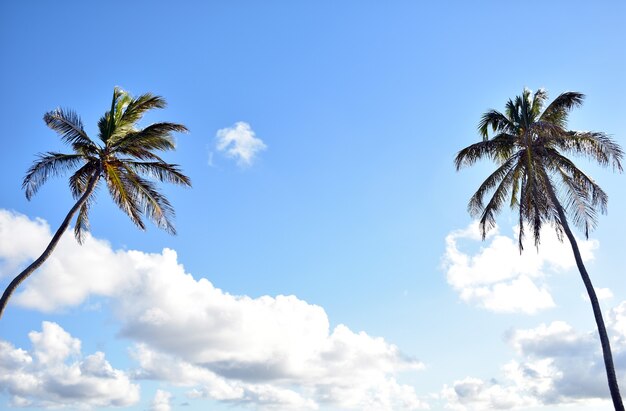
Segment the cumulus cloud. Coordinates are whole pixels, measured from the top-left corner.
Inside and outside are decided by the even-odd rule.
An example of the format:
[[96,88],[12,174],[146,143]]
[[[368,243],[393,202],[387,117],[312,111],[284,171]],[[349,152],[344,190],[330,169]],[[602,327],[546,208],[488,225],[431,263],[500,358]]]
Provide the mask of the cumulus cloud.
[[475,378],[468,377],[454,382],[452,386],[445,386],[442,391],[442,397],[446,402],[446,408],[459,411],[495,409],[508,409],[525,406],[526,407],[532,406],[538,404],[531,398],[526,396],[522,396],[515,387],[503,387],[494,381],[485,381]]
[[172,395],[170,392],[159,389],[157,389],[154,397],[151,404],[150,411],[171,411],[171,405],[170,403]]
[[[134,341],[133,356],[140,367],[132,373],[137,378],[151,379],[188,387],[190,397],[253,405],[268,410],[315,409],[322,404],[348,409],[371,410],[408,410],[426,408],[426,404],[418,398],[413,387],[399,383],[395,378],[400,371],[422,369],[422,363],[405,355],[393,344],[362,332],[354,332],[343,324],[330,329],[328,316],[323,308],[291,296],[261,297],[235,296],[215,287],[206,278],[195,279],[178,261],[176,252],[168,249],[151,254],[138,251],[112,250],[108,243],[89,236],[82,247],[70,235],[66,235],[52,257],[29,280],[14,301],[23,306],[48,311],[75,306],[84,302],[90,296],[107,297],[119,321],[121,335]],[[16,214],[8,214],[6,224],[45,227],[43,239],[51,237],[44,222],[30,220]],[[10,259],[21,251],[9,250],[0,259]],[[0,238],[4,237],[4,224],[0,224]]]
[[[546,272],[560,272],[572,269],[575,263],[569,244],[560,242],[551,227],[544,227],[541,235],[542,241],[538,252],[530,243],[520,255],[516,238],[500,235],[497,230],[492,230],[487,239],[486,245],[472,254],[461,250],[462,246],[468,244],[472,245],[481,244],[478,223],[475,222],[465,229],[451,232],[446,238],[446,250],[443,260],[443,265],[446,272],[447,281],[459,294],[463,301],[497,312],[518,312],[533,314],[556,305],[544,280]],[[593,259],[593,250],[599,245],[593,240],[579,240],[578,244],[584,261]]]
[[13,274],[26,261],[32,260],[40,255],[45,248],[50,238],[50,230],[48,225],[44,220],[40,219],[31,220],[26,216],[6,210],[0,209],[0,243],[0,278],[7,274]]
[[[315,409],[321,401],[354,409],[415,409],[423,406],[412,388],[397,384],[393,375],[401,370],[422,368],[422,364],[403,355],[396,346],[363,333],[355,333],[342,324],[330,331],[327,315],[321,307],[312,305],[293,296],[261,297],[233,296],[218,289],[205,279],[196,280],[184,272],[172,250],[166,250],[160,255],[135,255],[143,260],[140,292],[119,300],[118,305],[123,323],[121,334],[143,344],[136,352],[136,357],[146,377],[195,387],[196,396],[243,404],[254,404],[265,409]],[[402,408],[393,407],[397,400],[407,405]]]
[[232,127],[228,127],[218,130],[216,136],[216,149],[221,152],[225,153],[226,156],[235,159],[240,166],[250,166],[257,154],[267,148],[266,144],[260,139],[256,137],[255,133],[247,122],[237,122]]
[[0,391],[9,395],[13,406],[43,408],[79,408],[121,406],[128,406],[137,403],[139,399],[139,386],[130,382],[128,375],[122,371],[114,369],[101,351],[83,358],[81,354],[81,342],[62,329],[57,323],[43,322],[41,332],[34,331],[28,334],[33,348],[29,351],[15,347],[8,342],[0,340]]
[[[595,330],[588,332],[579,332],[570,325],[561,321],[555,321],[549,324],[542,324],[532,329],[510,331],[506,338],[508,342],[516,351],[518,358],[511,360],[502,367],[502,380],[485,380],[469,377],[455,382],[450,386],[445,386],[441,393],[442,398],[446,401],[447,408],[462,411],[492,409],[508,409],[563,405],[577,405],[595,409],[603,406],[608,407],[610,403],[605,371],[599,340]],[[621,378],[620,386],[626,384],[626,301],[609,311],[607,316],[608,332],[613,336],[612,345],[617,375]]]
[[[614,331],[613,337],[618,344],[626,349],[626,301],[624,301],[609,311],[607,317],[607,321],[608,327]],[[626,354],[623,359],[624,363],[623,365],[626,369]]]

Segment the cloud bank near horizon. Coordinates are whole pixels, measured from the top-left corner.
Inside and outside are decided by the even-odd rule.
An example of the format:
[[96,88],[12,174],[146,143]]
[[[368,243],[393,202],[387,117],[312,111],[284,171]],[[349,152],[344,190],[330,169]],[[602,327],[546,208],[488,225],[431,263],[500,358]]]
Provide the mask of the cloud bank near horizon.
[[[48,261],[28,281],[11,303],[46,313],[80,306],[90,297],[102,297],[111,302],[110,306],[119,323],[121,335],[135,341],[131,355],[140,367],[130,375],[135,381],[150,379],[185,387],[189,398],[204,398],[236,404],[246,404],[269,410],[290,409],[317,409],[322,403],[346,409],[372,410],[415,410],[429,407],[416,394],[414,388],[397,382],[398,372],[423,369],[422,362],[405,355],[394,345],[364,332],[355,332],[341,324],[331,330],[328,317],[323,308],[291,296],[261,297],[235,296],[215,287],[205,278],[195,279],[178,261],[176,252],[167,248],[158,254],[112,249],[109,243],[89,236],[81,247],[68,232]],[[0,209],[0,278],[39,255],[51,237],[47,222]],[[47,406],[49,400],[7,391],[17,401],[38,401],[41,407]],[[5,344],[0,355],[13,356],[26,351]],[[166,407],[166,395],[162,393],[153,403],[154,407]],[[98,401],[115,401],[115,393],[111,392]],[[71,400],[59,392],[56,404]],[[19,241],[24,232],[28,233],[28,241]],[[69,335],[55,323],[57,332]],[[57,347],[60,353],[68,352],[66,348]]]
[[[610,399],[599,339],[596,331],[582,332],[576,330],[568,323],[561,321],[554,321],[549,324],[541,324],[535,328],[510,331],[506,336],[506,342],[517,352],[517,357],[503,365],[501,369],[502,378],[483,379],[472,377],[467,377],[445,386],[441,393],[441,397],[445,402],[447,408],[457,411],[477,411],[487,409],[516,409],[545,406],[570,405],[586,406],[591,409],[602,407],[610,408]],[[610,334],[616,371],[620,386],[626,385],[626,300],[609,310],[606,316],[607,329]]]

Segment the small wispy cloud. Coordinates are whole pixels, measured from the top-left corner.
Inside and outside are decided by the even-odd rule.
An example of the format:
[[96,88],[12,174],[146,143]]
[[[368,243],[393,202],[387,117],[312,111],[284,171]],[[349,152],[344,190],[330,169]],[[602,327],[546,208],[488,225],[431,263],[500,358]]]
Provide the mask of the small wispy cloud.
[[251,165],[259,152],[264,150],[268,147],[261,139],[256,137],[255,133],[247,122],[237,122],[232,127],[228,127],[218,130],[216,136],[216,149],[220,152],[224,153],[227,157],[235,159],[240,167],[246,167]]

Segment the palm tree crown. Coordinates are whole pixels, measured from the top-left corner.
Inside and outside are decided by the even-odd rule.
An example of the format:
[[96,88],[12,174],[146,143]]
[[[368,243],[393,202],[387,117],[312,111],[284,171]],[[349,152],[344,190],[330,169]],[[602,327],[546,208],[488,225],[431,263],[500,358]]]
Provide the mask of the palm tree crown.
[[190,179],[182,173],[176,164],[168,164],[153,152],[171,150],[175,148],[172,132],[187,132],[186,127],[180,124],[164,122],[154,123],[142,129],[137,128],[136,124],[147,111],[156,108],[164,108],[166,104],[163,98],[147,93],[135,98],[119,88],[115,88],[110,110],[103,115],[98,124],[100,143],[95,142],[84,131],[82,122],[75,112],[59,108],[45,114],[44,120],[48,126],[59,134],[63,141],[72,146],[73,154],[50,152],[41,155],[28,171],[24,179],[23,184],[27,198],[31,198],[48,178],[78,167],[68,180],[74,198],[78,200],[89,191],[87,196],[80,206],[74,230],[76,238],[82,243],[84,232],[89,229],[88,212],[93,202],[94,192],[101,179],[105,181],[109,192],[114,201],[140,229],[145,229],[144,215],[158,226],[173,234],[175,230],[172,221],[174,210],[168,199],[157,190],[154,180],[187,186],[191,185]]
[[[534,93],[525,88],[522,95],[508,101],[504,113],[494,110],[486,111],[479,124],[479,131],[483,140],[460,151],[456,157],[455,164],[457,169],[474,164],[479,159],[488,158],[498,163],[498,167],[481,185],[469,201],[468,208],[471,215],[480,218],[480,227],[483,239],[488,231],[495,226],[495,217],[508,199],[511,207],[519,207],[519,246],[521,251],[526,224],[532,229],[535,245],[540,243],[540,228],[546,223],[553,226],[562,239],[563,225],[559,216],[559,208],[563,207],[572,222],[587,235],[597,225],[597,210],[606,213],[607,195],[598,184],[564,155],[578,155],[594,160],[603,166],[610,166],[621,172],[622,149],[609,137],[600,132],[566,130],[569,110],[582,104],[585,95],[577,92],[564,92],[544,108],[548,96],[546,90],[540,89]],[[494,191],[488,202],[484,203],[485,194]],[[490,128],[495,135],[489,137]]]

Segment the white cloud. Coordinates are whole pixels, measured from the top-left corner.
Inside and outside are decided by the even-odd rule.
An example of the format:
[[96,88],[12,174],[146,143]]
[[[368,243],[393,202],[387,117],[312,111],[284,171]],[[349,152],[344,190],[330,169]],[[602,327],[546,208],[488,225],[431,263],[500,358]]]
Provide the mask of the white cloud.
[[509,335],[509,340],[513,347],[522,355],[542,358],[553,357],[575,357],[591,352],[595,349],[597,342],[591,333],[583,335],[578,333],[568,324],[562,321],[555,321],[549,325],[542,324],[535,329],[525,330],[516,330]]
[[[602,354],[596,330],[585,333],[578,332],[570,325],[561,321],[555,321],[548,325],[542,324],[533,329],[517,330],[508,333],[507,340],[518,354],[518,358],[510,361],[502,367],[503,379],[486,381],[481,379],[468,377],[443,388],[441,395],[448,408],[460,411],[492,409],[502,409],[525,408],[545,406],[584,406],[589,409],[610,408],[609,394]],[[621,386],[626,385],[626,300],[607,313],[608,333],[613,336],[612,346],[616,370]]]
[[[109,299],[121,326],[120,334],[137,342],[133,355],[141,367],[133,375],[189,387],[189,394],[221,401],[255,405],[265,409],[314,409],[323,403],[348,409],[371,410],[408,410],[425,408],[426,404],[417,397],[414,388],[397,382],[396,376],[400,371],[422,369],[422,363],[402,354],[396,346],[362,332],[355,333],[343,324],[330,329],[328,316],[323,309],[292,296],[260,297],[234,296],[215,287],[205,278],[197,280],[187,273],[179,262],[175,251],[166,249],[161,253],[150,254],[137,251],[112,250],[108,243],[89,237],[80,247],[68,232],[50,259],[24,285],[24,289],[16,295],[15,302],[26,307],[47,311],[81,304],[90,296],[101,296]],[[41,224],[14,214],[7,225],[36,225]],[[22,251],[9,249],[0,259],[9,259]],[[0,225],[0,239],[6,234]]]
[[[565,271],[574,267],[574,259],[569,244],[559,242],[553,229],[545,226],[541,234],[542,241],[538,252],[531,243],[525,247],[525,251],[520,255],[516,239],[501,235],[495,230],[488,236],[486,244],[473,254],[469,254],[460,250],[460,243],[478,244],[481,239],[476,221],[465,229],[451,232],[446,238],[446,251],[443,261],[448,283],[457,291],[463,301],[497,312],[520,312],[532,314],[555,305],[544,278],[547,271]],[[593,250],[598,246],[595,240],[579,240],[578,244],[584,261],[593,259]]]
[[154,397],[151,404],[150,411],[171,411],[171,405],[170,403],[172,395],[170,392],[159,389],[157,389]]
[[[267,409],[315,409],[321,400],[350,409],[414,409],[423,406],[412,388],[398,385],[392,375],[401,370],[422,368],[421,363],[403,356],[396,347],[379,338],[373,338],[364,333],[355,333],[340,324],[330,333],[328,318],[323,309],[292,296],[262,297],[254,299],[243,296],[232,296],[214,287],[205,279],[196,280],[184,272],[172,250],[165,250],[162,255],[141,255],[144,265],[140,289],[132,298],[121,298],[118,307],[123,318],[122,335],[143,343],[136,356],[147,377],[196,387],[201,396],[236,403],[252,403]],[[406,407],[394,407],[396,399],[405,403]]]
[[39,256],[46,246],[50,237],[50,230],[48,224],[44,221],[40,219],[31,220],[25,216],[8,210],[0,209],[0,255],[2,257],[0,261],[0,279],[8,274],[18,275],[17,270],[26,261],[32,260]]
[[267,147],[263,141],[255,136],[255,132],[251,128],[249,124],[245,122],[237,122],[231,127],[224,128],[217,131],[216,138],[216,150],[223,152],[229,157],[237,160],[238,165],[243,166],[247,166],[251,165],[254,159],[260,151],[264,151]]
[[624,368],[626,368],[626,301],[624,301],[609,311],[607,315],[607,326],[614,332],[613,336],[616,342],[620,346],[624,347],[625,352],[621,353],[623,356],[624,365],[623,363]]
[[445,386],[442,391],[441,396],[446,403],[446,408],[458,411],[464,411],[473,410],[480,411],[490,409],[508,409],[525,406],[528,407],[538,404],[531,398],[523,396],[513,387],[503,387],[494,381],[488,382],[475,378],[468,377],[454,382],[452,386]]
[[33,347],[30,352],[14,346],[6,341],[0,341],[0,391],[9,394],[13,405],[41,408],[83,408],[133,405],[139,401],[139,386],[131,383],[129,378],[124,372],[114,369],[105,358],[101,351],[83,358],[80,351],[81,343],[55,323],[42,322],[42,331],[28,333]]

